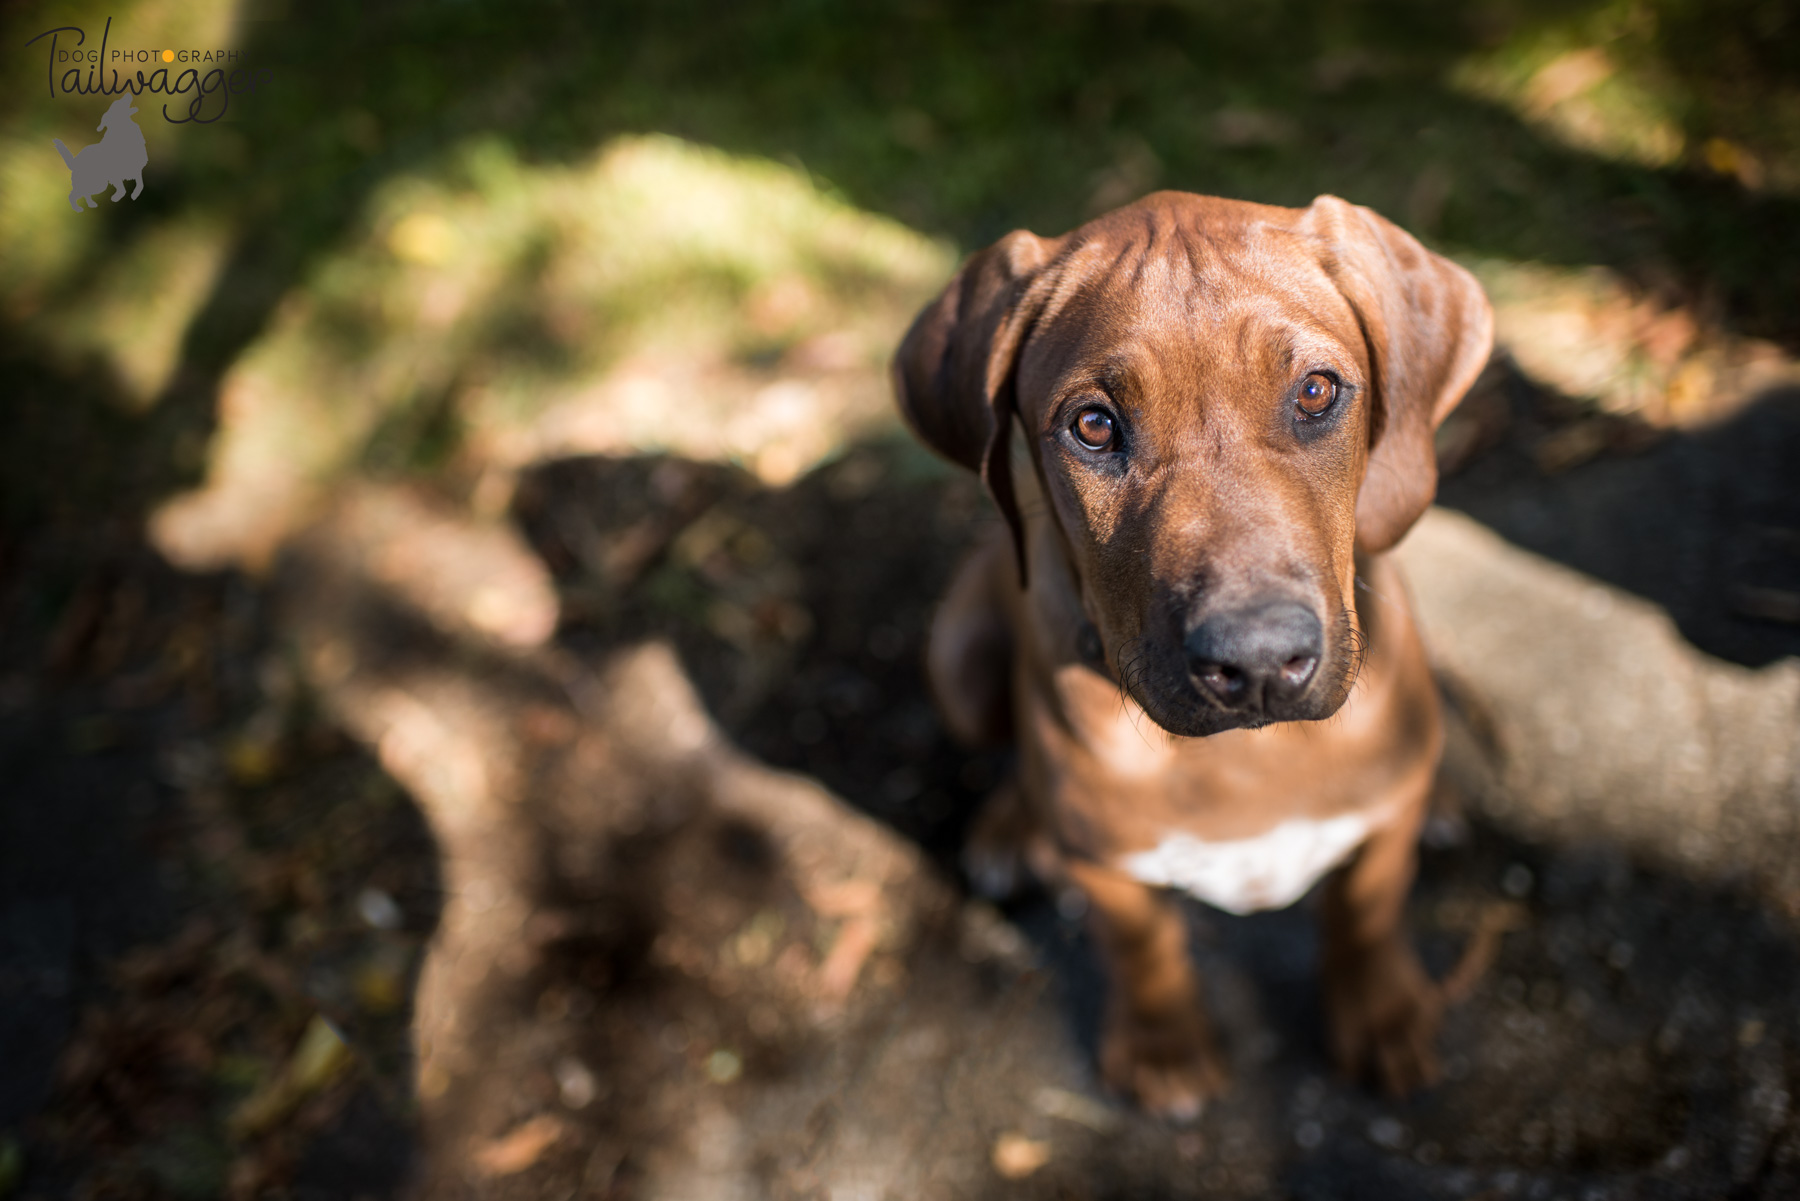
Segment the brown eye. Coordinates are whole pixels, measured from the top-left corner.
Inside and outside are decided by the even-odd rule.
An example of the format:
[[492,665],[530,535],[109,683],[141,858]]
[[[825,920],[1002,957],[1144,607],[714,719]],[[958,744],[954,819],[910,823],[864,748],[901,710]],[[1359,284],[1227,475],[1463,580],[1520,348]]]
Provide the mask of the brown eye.
[[1307,376],[1300,386],[1297,395],[1297,406],[1309,417],[1322,416],[1331,406],[1337,397],[1338,389],[1336,383],[1329,377],[1320,373],[1314,373]]
[[1103,409],[1089,407],[1082,410],[1072,423],[1071,430],[1079,442],[1089,449],[1097,451],[1106,449],[1113,441],[1115,434],[1115,425],[1113,417]]

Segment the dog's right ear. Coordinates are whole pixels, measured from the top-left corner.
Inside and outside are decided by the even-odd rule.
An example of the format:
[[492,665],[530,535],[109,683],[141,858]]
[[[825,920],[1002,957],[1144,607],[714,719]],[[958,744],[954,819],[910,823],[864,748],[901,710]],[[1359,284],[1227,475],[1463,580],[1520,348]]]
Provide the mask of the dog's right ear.
[[1045,239],[1017,230],[967,260],[939,297],[918,315],[896,354],[893,373],[900,410],[910,427],[926,444],[950,460],[978,473],[1011,530],[1022,582],[1026,573],[1022,525],[1013,489],[1007,450],[1007,436],[1015,406],[1015,378],[1019,353],[1042,304],[1031,283],[1063,244],[1063,239]]
[[1479,282],[1463,267],[1429,251],[1399,227],[1367,209],[1331,196],[1320,196],[1302,215],[1303,228],[1321,240],[1321,261],[1353,309],[1362,328],[1375,378],[1369,461],[1356,503],[1356,546],[1372,554],[1392,547],[1426,510],[1435,495],[1437,476],[1433,434],[1475,379],[1489,358],[1493,337],[1493,310]]

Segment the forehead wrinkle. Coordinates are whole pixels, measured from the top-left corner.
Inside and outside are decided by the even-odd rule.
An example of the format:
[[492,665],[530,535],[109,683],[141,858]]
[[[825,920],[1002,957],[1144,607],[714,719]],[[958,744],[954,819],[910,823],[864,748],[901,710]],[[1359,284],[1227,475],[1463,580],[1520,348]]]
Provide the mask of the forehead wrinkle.
[[1248,371],[1286,373],[1311,338],[1288,322],[1280,305],[1260,296],[1233,301],[1215,297],[1200,312],[1185,311],[1183,320],[1170,322],[1153,310],[1142,314],[1132,323],[1127,344],[1115,348],[1108,360],[1107,376],[1132,375],[1152,387],[1170,382],[1167,375],[1204,387],[1234,386],[1234,378]]
[[1292,373],[1306,361],[1319,357],[1324,341],[1308,323],[1297,322],[1284,306],[1263,305],[1241,316],[1236,328],[1236,354],[1241,367],[1267,374],[1257,381],[1265,388],[1284,389]]
[[1135,246],[1129,243],[1111,248],[1101,240],[1090,239],[1072,245],[1044,271],[1037,286],[1043,292],[1037,325],[1040,329],[1059,323],[1066,317],[1076,318],[1083,329],[1110,324],[1111,314],[1094,287],[1098,281],[1114,279],[1130,259],[1138,257]]
[[[1135,486],[1126,493],[1127,503],[1120,506],[1122,522],[1127,511],[1134,517],[1157,510],[1177,481],[1173,460],[1162,458],[1142,471]],[[1140,522],[1141,528],[1149,528]]]
[[[1139,298],[1155,297],[1158,302],[1166,302],[1172,294],[1183,297],[1191,305],[1196,292],[1204,293],[1220,271],[1233,269],[1213,237],[1187,224],[1165,222],[1152,212],[1141,213],[1129,236],[1120,241],[1110,261],[1078,283],[1099,292],[1135,294]],[[1082,250],[1098,245],[1100,238],[1083,244]],[[1099,256],[1091,254],[1084,256],[1092,264]],[[1073,266],[1077,255],[1070,255],[1069,264]]]
[[[1171,352],[1186,360],[1188,371],[1213,372],[1240,364],[1268,366],[1270,345],[1280,346],[1279,361],[1284,372],[1303,354],[1339,360],[1349,351],[1345,368],[1360,367],[1360,356],[1331,329],[1343,298],[1319,272],[1294,279],[1291,235],[1262,223],[1220,230],[1146,211],[1124,229],[1114,226],[1111,237],[1091,236],[1071,245],[1042,276],[1042,309],[1024,348],[1028,375],[1059,388],[1074,384],[1135,381],[1154,387]],[[1100,358],[1107,364],[1077,380],[1068,378],[1069,367]],[[1037,335],[1053,326],[1063,336],[1040,340]],[[1055,343],[1047,356],[1044,341]]]
[[1169,328],[1152,321],[1135,322],[1134,332],[1141,334],[1150,360],[1159,364],[1174,354],[1195,377],[1211,377],[1210,383],[1227,384],[1230,376],[1251,372],[1272,372],[1283,380],[1259,378],[1259,386],[1279,385],[1302,365],[1322,364],[1336,367],[1352,378],[1357,374],[1355,353],[1319,316],[1303,310],[1297,313],[1285,297],[1258,290],[1227,295],[1217,289],[1204,309],[1172,336]]

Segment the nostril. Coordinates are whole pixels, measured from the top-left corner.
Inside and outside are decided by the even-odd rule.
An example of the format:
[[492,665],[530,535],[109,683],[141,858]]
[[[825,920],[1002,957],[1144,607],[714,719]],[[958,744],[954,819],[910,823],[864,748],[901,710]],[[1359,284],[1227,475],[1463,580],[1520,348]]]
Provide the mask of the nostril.
[[1291,687],[1297,688],[1303,686],[1311,677],[1317,665],[1317,657],[1308,655],[1292,657],[1280,666],[1279,674],[1283,682]]
[[1230,666],[1221,664],[1204,664],[1198,673],[1201,683],[1211,692],[1222,700],[1231,701],[1241,696],[1246,689],[1246,679],[1242,671]]

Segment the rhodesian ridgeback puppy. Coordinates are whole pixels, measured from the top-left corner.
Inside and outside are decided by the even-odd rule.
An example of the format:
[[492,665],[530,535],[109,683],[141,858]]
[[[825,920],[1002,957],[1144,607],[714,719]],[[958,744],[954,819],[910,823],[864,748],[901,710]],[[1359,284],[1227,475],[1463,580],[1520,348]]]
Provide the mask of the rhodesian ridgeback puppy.
[[1474,278],[1371,211],[1326,195],[1297,210],[1163,191],[1053,239],[1018,230],[973,257],[912,326],[895,360],[899,405],[916,434],[946,457],[980,473],[1007,526],[962,566],[934,623],[927,659],[934,691],[952,732],[972,743],[1017,742],[1018,774],[977,823],[985,837],[1029,823],[1041,866],[1081,889],[1112,987],[1100,1064],[1106,1083],[1170,1119],[1192,1118],[1224,1083],[1171,888],[1235,913],[1291,905],[1322,877],[1323,969],[1330,1039],[1341,1066],[1404,1093],[1434,1081],[1442,999],[1406,938],[1401,916],[1442,742],[1439,701],[1396,568],[1381,557],[1423,513],[1436,489],[1433,432],[1482,369],[1491,349],[1492,310]]

